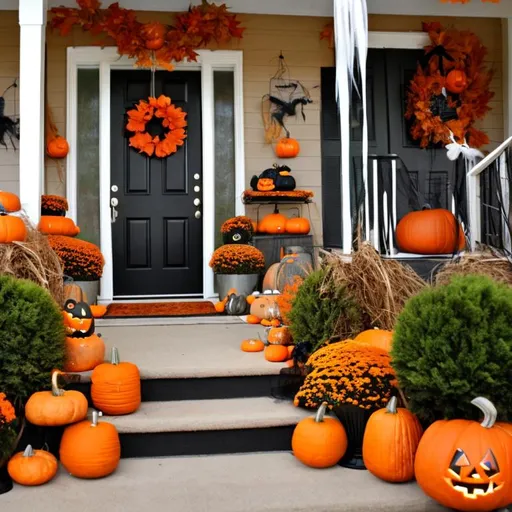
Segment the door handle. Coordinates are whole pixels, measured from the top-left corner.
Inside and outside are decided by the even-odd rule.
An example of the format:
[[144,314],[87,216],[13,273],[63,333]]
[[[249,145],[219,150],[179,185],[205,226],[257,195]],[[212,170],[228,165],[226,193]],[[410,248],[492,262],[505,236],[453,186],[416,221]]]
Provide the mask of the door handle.
[[118,206],[119,202],[117,198],[113,197],[110,201],[111,211],[111,223],[115,223],[119,214],[120,213],[116,210],[116,206]]

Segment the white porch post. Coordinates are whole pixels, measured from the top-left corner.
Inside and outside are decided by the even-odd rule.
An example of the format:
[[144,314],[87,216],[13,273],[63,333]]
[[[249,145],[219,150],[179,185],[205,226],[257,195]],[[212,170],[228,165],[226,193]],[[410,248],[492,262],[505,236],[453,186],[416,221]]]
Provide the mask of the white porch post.
[[19,172],[20,188],[20,198],[22,206],[33,223],[38,223],[40,216],[40,200],[44,187],[44,85],[47,0],[19,0],[20,48],[20,142]]
[[503,50],[504,54],[503,58],[504,62],[503,71],[504,109],[504,119],[505,139],[512,136],[512,17],[503,19]]

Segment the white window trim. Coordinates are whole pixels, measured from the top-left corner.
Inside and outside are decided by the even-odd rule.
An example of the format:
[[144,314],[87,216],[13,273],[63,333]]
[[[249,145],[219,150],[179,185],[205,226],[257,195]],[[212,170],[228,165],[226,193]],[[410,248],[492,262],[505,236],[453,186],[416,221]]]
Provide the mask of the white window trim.
[[[113,288],[113,265],[110,200],[111,196],[110,187],[110,70],[115,69],[133,69],[134,61],[125,57],[120,57],[115,47],[68,47],[67,52],[67,101],[66,130],[70,148],[67,164],[66,192],[69,204],[69,216],[76,221],[77,213],[77,88],[77,69],[82,68],[98,68],[100,72],[100,155],[99,159],[100,189],[100,247],[105,259],[105,265],[102,280],[99,302],[110,302],[114,299]],[[243,108],[243,51],[221,51],[199,50],[197,62],[184,62],[176,64],[176,70],[200,70],[202,78],[202,108],[203,210],[203,298],[214,298],[214,274],[208,263],[215,246],[215,146],[213,72],[217,70],[234,70],[235,158],[235,215],[242,215],[246,212],[242,199],[245,182],[244,123]]]

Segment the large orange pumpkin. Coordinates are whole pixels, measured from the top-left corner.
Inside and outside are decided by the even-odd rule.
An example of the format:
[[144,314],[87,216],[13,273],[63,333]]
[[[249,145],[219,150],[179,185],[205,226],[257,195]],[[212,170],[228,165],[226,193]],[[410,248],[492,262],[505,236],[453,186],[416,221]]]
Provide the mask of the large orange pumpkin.
[[294,158],[299,154],[300,150],[300,146],[297,140],[293,138],[285,138],[280,139],[277,143],[275,147],[275,151],[276,155],[280,158]]
[[315,468],[326,468],[331,467],[338,463],[346,452],[348,442],[346,433],[344,428],[340,421],[334,417],[325,417],[327,402],[323,402],[320,406],[315,416],[302,419],[295,428],[292,437],[292,451],[296,458],[306,465]]
[[287,220],[285,226],[285,232],[292,234],[307,235],[310,230],[310,224],[308,219],[301,217],[294,217]]
[[118,432],[114,425],[104,422],[98,422],[99,416],[97,411],[92,412],[92,421],[86,420],[66,428],[63,434],[60,446],[60,461],[67,471],[73,476],[88,479],[105,477],[115,471],[120,461],[121,447]]
[[58,387],[58,376],[62,374],[60,371],[56,370],[52,374],[52,391],[42,391],[32,394],[28,400],[25,407],[25,415],[28,421],[35,425],[49,427],[68,425],[82,420],[87,417],[88,402],[83,393],[75,390],[63,390]]
[[33,450],[31,445],[28,445],[24,451],[17,453],[9,460],[7,468],[9,475],[16,483],[26,486],[36,486],[44,484],[53,479],[57,472],[58,468],[58,462],[54,455],[44,450]]
[[392,349],[392,344],[393,332],[388,330],[376,329],[370,329],[362,332],[355,337],[354,341],[363,344],[371,345],[380,348],[388,352]]
[[39,231],[44,234],[59,235],[74,237],[80,233],[80,229],[71,218],[56,216],[41,216],[38,228]]
[[462,70],[457,69],[453,69],[447,74],[445,82],[445,86],[448,91],[456,94],[460,94],[467,88],[468,84],[467,77],[466,73]]
[[0,190],[0,204],[7,213],[16,212],[21,210],[21,203],[19,198],[16,194]]
[[65,347],[66,349],[66,359],[64,365],[64,370],[71,372],[80,372],[92,370],[104,361],[105,353],[105,345],[102,339],[96,335],[96,333],[84,338],[66,337]]
[[0,207],[0,243],[11,243],[17,241],[25,241],[27,234],[27,229],[25,224],[21,218],[5,214]]
[[512,459],[512,438],[506,430],[495,424],[497,412],[493,404],[485,398],[477,397],[471,403],[479,408],[485,414],[482,423],[461,419],[436,421],[426,431],[419,444],[415,460],[415,473],[417,482],[425,493],[445,507],[467,512],[484,512],[505,507],[512,502],[512,483],[510,463]]
[[66,157],[69,152],[69,145],[67,141],[63,136],[57,136],[50,139],[47,144],[47,153],[49,157],[56,159],[61,159]]
[[287,217],[280,213],[276,206],[274,213],[266,215],[262,220],[260,224],[260,231],[265,233],[272,234],[276,234],[285,233]]
[[396,237],[398,246],[402,252],[432,255],[435,254],[450,254],[456,251],[464,249],[465,243],[464,235],[460,225],[453,214],[449,211],[444,209],[426,209],[421,211],[410,212],[403,217],[398,224],[396,230]]
[[367,469],[374,475],[383,480],[390,482],[406,482],[414,479],[414,462],[415,454],[423,432],[422,428],[417,417],[405,408],[397,408],[397,397],[392,397],[385,408],[375,411],[370,417],[365,428],[362,451],[364,463]]
[[94,406],[103,412],[110,415],[122,415],[134,413],[139,407],[141,402],[141,390],[140,373],[138,367],[134,364],[130,362],[120,362],[118,350],[114,346],[111,353],[111,362],[100,364],[94,368],[91,377],[91,395]]

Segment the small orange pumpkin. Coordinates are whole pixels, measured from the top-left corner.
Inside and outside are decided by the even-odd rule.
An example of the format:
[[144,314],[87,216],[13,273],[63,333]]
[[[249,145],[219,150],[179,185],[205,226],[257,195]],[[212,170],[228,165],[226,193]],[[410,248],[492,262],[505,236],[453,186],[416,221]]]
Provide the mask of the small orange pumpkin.
[[269,344],[283,345],[288,345],[292,342],[292,338],[288,327],[284,326],[282,327],[272,327],[269,331],[267,336],[267,340]]
[[66,427],[62,436],[59,453],[61,462],[65,469],[73,476],[88,479],[104,477],[114,472],[120,462],[121,449],[119,435],[114,425],[106,422],[99,422],[99,415],[97,411],[92,412],[92,421],[88,420]]
[[275,184],[273,179],[267,178],[260,178],[257,183],[257,190],[260,191],[271,191],[275,189]]
[[111,415],[121,415],[130,414],[136,411],[139,407],[141,403],[141,388],[140,373],[138,367],[134,364],[130,362],[120,362],[119,355],[117,348],[113,347],[111,353],[111,362],[102,363],[95,367],[91,376],[91,397],[95,407],[105,413]]
[[260,352],[264,350],[265,346],[263,342],[261,340],[257,339],[247,339],[242,342],[241,346],[241,350],[245,352]]
[[60,235],[74,237],[80,233],[80,228],[75,225],[74,221],[70,218],[58,216],[41,216],[38,229],[41,233],[49,235]]
[[297,140],[293,138],[285,138],[280,139],[277,143],[275,147],[275,151],[276,155],[280,158],[294,158],[299,154],[300,150],[300,146]]
[[104,361],[105,353],[105,345],[102,339],[94,333],[88,337],[82,338],[66,337],[65,347],[66,349],[66,359],[64,365],[64,370],[71,372],[80,372],[92,370]]
[[270,362],[285,362],[288,358],[288,350],[286,346],[282,345],[267,345],[264,350],[265,359]]
[[325,417],[327,406],[327,402],[323,402],[320,406],[315,416],[302,419],[295,428],[292,437],[292,451],[296,458],[309,467],[318,468],[325,468],[332,467],[340,461],[345,453],[348,445],[348,439],[344,428],[340,421],[334,417]]
[[145,41],[145,45],[147,49],[152,50],[158,50],[162,48],[165,42],[165,38],[167,30],[163,24],[159,22],[151,22],[143,25],[140,31],[140,35]]
[[388,352],[392,349],[393,332],[392,331],[375,328],[376,329],[370,329],[362,332],[355,337],[354,341],[361,344],[365,344],[374,346],[382,349]]
[[247,323],[250,324],[260,324],[261,320],[261,318],[253,314],[249,314],[246,319]]
[[106,314],[107,310],[107,306],[103,305],[90,305],[90,307],[92,314],[94,318],[101,318]]
[[7,467],[8,472],[13,481],[21,485],[28,486],[36,486],[44,484],[53,479],[57,472],[58,468],[58,462],[54,455],[44,450],[33,450],[31,445],[28,445],[24,451],[16,453],[9,461]]
[[69,145],[67,141],[64,137],[60,136],[55,136],[48,141],[47,146],[47,153],[49,157],[56,159],[60,159],[64,158],[68,155],[69,151]]
[[223,300],[218,302],[214,304],[214,306],[217,313],[224,313],[225,311],[226,299]]
[[467,77],[466,73],[462,70],[457,69],[453,69],[447,74],[445,82],[445,86],[448,91],[456,94],[460,94],[467,88],[468,84]]
[[25,223],[21,218],[5,214],[0,207],[0,243],[11,243],[17,241],[25,241],[27,234],[27,229]]
[[0,189],[0,204],[7,213],[17,212],[17,211],[21,210],[21,203],[19,197],[15,194],[10,192],[2,191]]
[[287,220],[285,226],[285,230],[287,233],[294,234],[307,235],[310,230],[310,224],[308,219],[301,217],[294,217]]
[[272,234],[276,234],[285,233],[286,227],[287,217],[279,212],[278,208],[276,206],[274,213],[266,215],[262,220],[260,229],[261,229],[266,233]]

